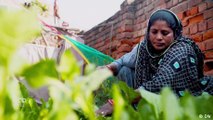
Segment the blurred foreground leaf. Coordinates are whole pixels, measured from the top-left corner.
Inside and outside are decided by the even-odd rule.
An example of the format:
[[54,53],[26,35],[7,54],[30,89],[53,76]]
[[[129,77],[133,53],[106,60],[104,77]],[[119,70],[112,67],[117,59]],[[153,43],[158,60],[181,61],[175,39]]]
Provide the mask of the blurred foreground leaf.
[[73,80],[74,78],[75,77],[80,75],[80,68],[74,55],[72,54],[70,50],[67,50],[62,56],[59,67],[58,66],[58,70],[61,74],[62,80]]
[[27,80],[30,86],[35,87],[39,87],[46,84],[50,82],[50,80],[58,79],[58,73],[56,69],[56,65],[55,61],[51,60],[43,60],[25,69],[24,70],[21,75],[22,76]]
[[40,29],[38,21],[35,15],[27,13],[23,11],[17,10],[19,11],[12,11],[1,9],[0,10],[0,21],[1,25],[0,30],[0,52],[1,50],[0,59],[0,65],[6,65],[11,56],[15,51],[17,48],[21,46],[24,42],[29,41],[34,37],[39,34]]

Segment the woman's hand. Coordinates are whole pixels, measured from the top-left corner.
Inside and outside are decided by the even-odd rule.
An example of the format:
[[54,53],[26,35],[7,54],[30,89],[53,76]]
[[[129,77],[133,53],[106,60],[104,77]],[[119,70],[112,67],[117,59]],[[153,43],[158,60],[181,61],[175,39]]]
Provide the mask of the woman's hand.
[[97,70],[102,69],[107,69],[107,67],[105,66],[97,66],[96,70],[97,68]]
[[106,69],[106,68],[110,70],[113,74],[114,76],[117,75],[117,69],[116,65],[112,64],[108,64],[108,65],[103,66],[99,66],[95,69]]
[[108,102],[102,106],[101,107],[101,108],[96,111],[96,114],[99,115],[108,116],[106,115],[111,115],[113,111],[113,106]]

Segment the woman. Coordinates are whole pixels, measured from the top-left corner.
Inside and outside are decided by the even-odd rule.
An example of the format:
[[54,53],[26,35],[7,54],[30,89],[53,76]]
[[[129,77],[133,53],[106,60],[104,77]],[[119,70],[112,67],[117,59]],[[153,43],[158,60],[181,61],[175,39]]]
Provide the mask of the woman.
[[[124,81],[131,87],[135,89],[142,88],[155,93],[159,93],[162,88],[168,85],[178,96],[182,96],[185,90],[188,90],[192,95],[197,96],[203,92],[204,88],[212,94],[212,81],[211,83],[208,81],[212,78],[206,79],[200,79],[204,77],[203,72],[203,55],[197,45],[193,41],[188,38],[182,36],[182,27],[181,22],[175,14],[168,10],[162,9],[158,10],[152,14],[149,20],[147,28],[147,32],[144,40],[133,49],[130,53],[126,54],[122,57],[114,62],[105,66],[108,68],[120,79]],[[96,113],[105,115],[112,112],[112,108],[108,102],[101,108]]]

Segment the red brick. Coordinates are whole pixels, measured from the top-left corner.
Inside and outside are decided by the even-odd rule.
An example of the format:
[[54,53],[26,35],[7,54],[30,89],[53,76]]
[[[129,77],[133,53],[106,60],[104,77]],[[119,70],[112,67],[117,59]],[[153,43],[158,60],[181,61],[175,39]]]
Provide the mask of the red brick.
[[189,0],[189,4],[188,2],[189,8],[191,8],[193,6],[197,5],[203,1],[201,0]]
[[128,38],[132,38],[133,36],[132,32],[123,32],[121,33],[116,35],[116,39],[120,40],[121,39]]
[[[114,40],[111,44],[112,49],[116,49],[118,45],[119,47],[121,44],[121,42],[117,40],[115,42]],[[107,44],[106,43],[106,45],[107,45]]]
[[194,34],[198,32],[198,29],[197,24],[193,24],[195,25],[191,25],[190,28],[190,34]]
[[102,52],[103,52],[109,47],[107,46],[103,46],[98,49],[98,50]]
[[142,4],[140,3],[136,5],[136,10],[138,10],[142,8]]
[[188,35],[189,33],[189,28],[188,27],[184,27],[183,29],[183,33],[184,35]]
[[207,40],[208,39],[213,38],[213,30],[210,30],[206,32],[203,34],[203,40]]
[[204,31],[207,29],[207,25],[205,21],[201,22],[198,24],[198,30],[199,32]]
[[207,19],[212,17],[213,15],[213,7],[212,9],[206,10],[204,13],[204,19]]
[[104,46],[104,41],[100,42],[94,45],[95,48],[100,48],[98,47]]
[[207,21],[207,29],[209,29],[213,28],[213,19],[211,19]]
[[[135,32],[133,32],[133,38],[137,38],[138,36],[137,31]],[[133,41],[134,41],[134,40],[133,39]]]
[[[162,4],[158,6],[157,5],[156,9],[165,9],[166,8],[166,4]],[[151,11],[151,13],[152,13],[152,12]]]
[[108,38],[104,40],[105,42],[105,44],[107,44],[111,41],[110,38]]
[[[139,26],[137,25],[132,26],[134,25],[127,25],[129,26],[125,26],[125,28],[123,32],[133,32],[140,28],[140,24]],[[136,28],[137,28],[137,29],[136,30]]]
[[118,51],[114,51],[113,53],[112,51],[112,57],[115,58],[117,57],[118,53]]
[[148,12],[152,10],[153,8],[154,10],[154,5],[153,4],[149,4],[146,8],[145,6],[145,11],[143,12]]
[[191,35],[191,37],[193,40],[193,41],[197,42],[201,42],[202,40],[202,34],[194,34],[196,35]]
[[185,1],[181,3],[176,5],[177,6],[175,6],[170,9],[176,13],[183,11],[186,11],[188,8],[188,3],[189,2]]
[[199,7],[199,12],[201,12],[207,9],[207,3],[203,2],[205,3],[200,4]]
[[150,0],[146,1],[146,3],[147,7],[150,3],[151,5],[151,2],[153,1]]
[[133,26],[131,25],[126,25],[119,27],[117,30],[118,33],[125,32],[133,32]]
[[130,45],[126,44],[120,44],[122,45],[118,48],[118,52],[128,52],[132,50],[130,49],[132,49]]
[[138,31],[138,35],[141,36],[145,35],[146,29],[142,29]]
[[192,16],[198,13],[198,7],[196,7],[198,6],[194,7],[187,11],[186,14],[188,16]]
[[136,17],[141,16],[143,13],[144,15],[144,9],[141,9],[135,13]]
[[123,19],[130,19],[134,18],[134,14],[132,13],[127,13],[129,12],[123,14]]
[[140,42],[144,40],[145,36],[141,36],[140,41]]
[[205,57],[205,59],[213,59],[213,51],[211,50],[212,51],[207,51],[204,53]]
[[204,19],[202,14],[200,15],[198,15],[193,17],[189,19],[189,25],[203,21],[203,19]]
[[178,4],[178,0],[172,0],[173,2],[173,6],[177,5]]
[[196,42],[196,43],[200,49],[201,51],[205,51],[205,44],[202,42]]
[[133,40],[133,44],[136,44],[140,42],[141,38],[139,37],[138,37]]
[[184,19],[182,22],[183,27],[185,27],[189,25],[189,20],[188,19]]
[[133,24],[133,20],[129,19],[126,19],[122,21],[125,25],[132,25]]
[[134,31],[140,30],[142,27],[142,23],[138,23],[140,24],[135,24],[134,27]]
[[136,21],[137,24],[140,23],[144,22],[146,19],[145,20],[145,15],[138,17]]
[[121,52],[117,54],[119,55],[116,56],[116,59],[118,59],[124,55],[125,54],[127,53],[125,52]]
[[110,56],[112,53],[109,49],[105,49],[104,52],[105,54]]
[[206,50],[213,50],[213,38],[209,39],[204,41],[204,42]]
[[185,16],[184,12],[179,12],[177,15],[180,20],[182,20]]
[[148,6],[146,4],[146,1],[143,1],[142,3],[142,7]]
[[168,9],[172,7],[173,5],[172,0],[170,0],[170,1],[166,3],[166,8]]
[[121,43],[122,44],[128,44],[129,46],[133,46],[133,42],[129,39],[124,39],[126,40],[122,40]]
[[[156,0],[155,4],[155,8],[157,6],[159,6],[165,3],[165,0]],[[152,0],[148,0],[146,1],[150,1]]]
[[142,27],[143,29],[147,27],[147,21],[145,21],[142,23]]

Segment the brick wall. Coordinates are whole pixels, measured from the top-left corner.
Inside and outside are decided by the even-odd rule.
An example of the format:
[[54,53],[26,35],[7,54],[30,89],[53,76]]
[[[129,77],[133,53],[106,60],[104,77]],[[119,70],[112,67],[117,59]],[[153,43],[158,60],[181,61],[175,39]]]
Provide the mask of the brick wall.
[[148,19],[153,11],[160,8],[164,8],[172,10],[181,20],[183,25],[183,33],[184,35],[192,38],[198,45],[205,55],[205,74],[213,75],[213,0],[135,0],[132,4],[127,4],[126,0],[120,5],[120,10],[111,17],[103,22],[94,27],[88,31],[84,33],[85,43],[90,46],[102,52],[111,56],[116,59],[120,58],[124,54],[128,52],[141,40],[143,40],[146,31]]

